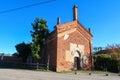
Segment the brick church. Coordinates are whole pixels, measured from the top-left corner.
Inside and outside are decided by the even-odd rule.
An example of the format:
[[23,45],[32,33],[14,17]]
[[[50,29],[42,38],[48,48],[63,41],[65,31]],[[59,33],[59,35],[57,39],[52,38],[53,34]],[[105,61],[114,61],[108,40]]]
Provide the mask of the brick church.
[[48,59],[49,58],[48,62],[49,60],[49,65],[50,69],[54,70],[58,72],[63,71],[79,70],[83,69],[88,70],[86,69],[91,69],[93,63],[92,56],[92,33],[91,35],[90,29],[86,30],[78,20],[78,8],[75,4],[74,6],[73,9],[73,21],[65,23],[66,24],[61,24],[60,22],[60,18],[58,18],[57,22],[57,26],[56,24],[54,31],[52,31],[48,39],[47,53],[49,54],[49,55]]

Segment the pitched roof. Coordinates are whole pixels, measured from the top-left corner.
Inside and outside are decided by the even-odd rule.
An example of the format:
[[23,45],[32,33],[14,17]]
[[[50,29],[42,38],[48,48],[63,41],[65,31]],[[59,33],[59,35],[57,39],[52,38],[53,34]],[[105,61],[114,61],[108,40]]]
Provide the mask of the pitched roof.
[[88,34],[91,36],[92,36],[91,32],[90,32],[84,27],[83,26],[79,21],[75,20],[76,21],[69,22],[62,24],[57,25],[56,28],[60,29],[65,28],[65,27],[69,29],[69,28],[73,28],[78,26],[76,25],[80,25],[83,30]]

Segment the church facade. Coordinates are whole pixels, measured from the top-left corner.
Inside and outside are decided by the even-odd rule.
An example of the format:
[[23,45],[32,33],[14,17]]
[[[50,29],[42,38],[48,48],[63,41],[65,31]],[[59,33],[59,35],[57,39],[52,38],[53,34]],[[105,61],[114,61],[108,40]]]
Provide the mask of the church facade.
[[48,39],[47,52],[49,56],[49,58],[48,60],[50,69],[52,69],[58,72],[63,71],[79,70],[82,69],[91,69],[93,63],[92,56],[92,35],[90,31],[90,29],[86,30],[78,20],[78,7],[75,5],[73,8],[73,20],[72,22],[68,22],[64,24],[60,24],[60,18],[58,18],[57,22],[57,26],[56,24],[55,28],[53,32],[52,31]]

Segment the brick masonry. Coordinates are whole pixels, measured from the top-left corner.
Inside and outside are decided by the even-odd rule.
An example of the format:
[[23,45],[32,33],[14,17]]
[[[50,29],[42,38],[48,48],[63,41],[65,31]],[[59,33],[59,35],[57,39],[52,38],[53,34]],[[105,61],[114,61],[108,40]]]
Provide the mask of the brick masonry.
[[[78,18],[73,18],[75,19],[74,21],[63,24],[60,24],[60,19],[59,21],[55,28],[55,29],[50,35],[48,39],[47,53],[50,55],[50,60],[49,65],[50,63],[50,68],[56,70],[57,72],[64,71],[70,71],[74,69],[74,68],[81,69],[90,69],[92,66],[93,61],[92,58],[92,36],[89,30],[87,30],[80,24],[78,20],[75,20]],[[76,63],[75,61],[75,56],[78,59]],[[75,62],[77,65],[77,67],[75,67]]]

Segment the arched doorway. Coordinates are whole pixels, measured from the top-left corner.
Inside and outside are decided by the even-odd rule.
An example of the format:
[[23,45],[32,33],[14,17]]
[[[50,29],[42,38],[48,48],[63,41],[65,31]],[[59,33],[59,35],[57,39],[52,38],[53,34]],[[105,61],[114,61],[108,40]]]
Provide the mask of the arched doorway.
[[78,70],[82,69],[82,56],[80,52],[81,51],[75,50],[74,53],[74,68],[73,66],[74,70]]
[[75,70],[79,70],[81,66],[80,63],[80,58],[78,57],[74,57],[74,68]]

